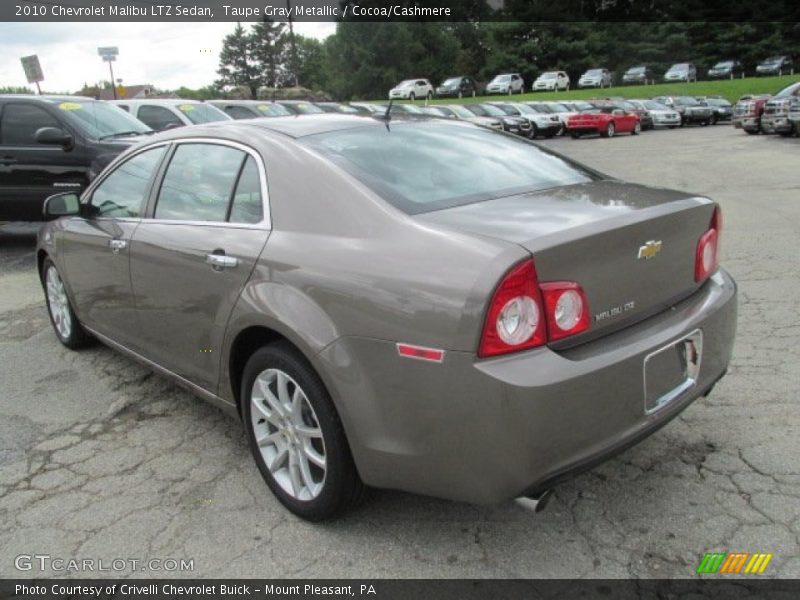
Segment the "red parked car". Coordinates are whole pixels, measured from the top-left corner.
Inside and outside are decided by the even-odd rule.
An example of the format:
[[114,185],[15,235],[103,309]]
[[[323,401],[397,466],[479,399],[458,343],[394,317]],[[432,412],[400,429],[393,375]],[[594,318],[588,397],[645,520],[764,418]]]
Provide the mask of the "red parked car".
[[596,105],[569,117],[567,121],[567,129],[571,136],[576,139],[585,134],[598,134],[604,137],[612,137],[618,133],[630,133],[635,136],[641,132],[641,122],[639,116],[615,105]]

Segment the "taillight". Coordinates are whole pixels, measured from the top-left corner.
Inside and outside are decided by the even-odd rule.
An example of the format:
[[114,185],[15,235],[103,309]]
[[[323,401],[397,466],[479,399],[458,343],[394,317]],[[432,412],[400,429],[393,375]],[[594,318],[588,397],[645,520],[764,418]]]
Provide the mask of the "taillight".
[[477,355],[482,358],[530,349],[586,330],[589,325],[588,303],[581,287],[575,282],[550,282],[539,285],[533,260],[529,259],[516,266],[505,275],[495,291],[489,306]]
[[695,278],[696,282],[701,282],[708,278],[719,266],[719,249],[722,220],[721,209],[717,206],[714,210],[709,228],[698,240],[696,251],[695,272]]
[[589,326],[588,304],[581,286],[574,282],[549,282],[540,284],[543,295],[549,341],[553,341],[585,331]]
[[493,356],[530,348],[546,343],[545,324],[540,293],[537,283],[535,268],[532,260],[526,260],[507,273],[495,291],[489,307],[478,352],[479,357]]

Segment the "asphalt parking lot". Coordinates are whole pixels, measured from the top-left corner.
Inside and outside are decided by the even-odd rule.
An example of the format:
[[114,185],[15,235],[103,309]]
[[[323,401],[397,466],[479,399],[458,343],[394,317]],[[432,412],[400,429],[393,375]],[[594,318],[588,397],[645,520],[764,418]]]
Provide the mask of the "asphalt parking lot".
[[771,552],[775,554],[763,577],[800,577],[800,418],[797,408],[800,373],[800,276],[795,247],[800,236],[800,140],[747,135],[727,125],[653,132],[610,139],[552,139],[542,143],[621,179],[682,189],[712,196],[723,206],[722,261],[740,285],[739,334],[730,371],[709,397],[698,401],[661,431],[608,463],[561,486],[545,511],[535,514],[521,502],[476,507],[386,491],[373,493],[361,509],[334,523],[310,525],[287,513],[270,494],[251,459],[240,424],[142,367],[100,345],[77,353],[62,348],[51,331],[35,271],[33,252],[35,225],[0,225],[0,557],[0,577],[75,576],[93,573],[17,571],[14,557],[34,554],[93,560],[169,558],[194,560],[192,573],[137,571],[136,576],[263,577],[692,577],[705,551]]

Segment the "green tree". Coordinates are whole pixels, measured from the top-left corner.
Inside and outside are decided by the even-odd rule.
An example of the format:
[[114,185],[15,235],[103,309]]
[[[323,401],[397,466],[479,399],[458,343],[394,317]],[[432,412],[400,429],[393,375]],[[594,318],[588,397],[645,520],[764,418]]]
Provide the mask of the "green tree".
[[277,87],[293,83],[293,78],[287,69],[287,44],[286,25],[266,19],[252,26],[250,37],[251,43],[251,57],[257,66],[261,84],[270,87]]
[[218,74],[220,78],[216,83],[217,87],[236,86],[243,86],[250,90],[251,98],[256,99],[258,89],[263,83],[259,61],[254,49],[255,43],[252,35],[247,33],[239,22],[233,32],[225,37],[223,41],[223,46],[220,54]]

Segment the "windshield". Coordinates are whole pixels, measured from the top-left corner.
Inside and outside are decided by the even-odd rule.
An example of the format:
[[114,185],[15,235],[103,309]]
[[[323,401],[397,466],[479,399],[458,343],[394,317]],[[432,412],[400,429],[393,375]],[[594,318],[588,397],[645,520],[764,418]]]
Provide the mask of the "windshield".
[[700,102],[693,98],[687,97],[679,97],[674,100],[675,104],[690,106],[695,106],[700,105]]
[[292,108],[296,113],[301,114],[317,114],[324,113],[324,111],[315,105],[310,103],[302,102],[293,103],[289,109],[291,112]]
[[510,81],[511,77],[511,76],[507,74],[502,74],[504,75],[499,75],[494,78],[491,83],[500,83]]
[[185,103],[176,105],[176,108],[180,111],[194,124],[199,124],[227,120],[231,119],[227,114],[213,106],[208,104],[198,103]]
[[472,118],[476,116],[476,114],[467,109],[462,106],[458,105],[454,105],[447,108],[457,115],[458,117],[467,119]]
[[656,101],[652,100],[648,100],[643,103],[645,107],[650,110],[669,110],[668,107]]
[[519,104],[514,106],[520,113],[527,114],[542,114],[533,107],[529,105],[525,104]]
[[715,106],[731,106],[731,103],[724,99],[709,98],[706,101],[707,104]]
[[488,115],[498,117],[506,116],[508,113],[496,106],[492,105],[480,105],[479,109],[483,109],[483,112]]
[[459,77],[455,77],[457,78],[450,78],[444,81],[442,85],[445,86],[452,86],[456,85],[460,82],[461,78]]
[[415,85],[416,80],[405,80],[396,86],[397,88],[401,88],[410,87]]
[[409,114],[425,114],[420,107],[414,105],[408,104],[402,104],[398,105],[393,105],[400,110]]
[[153,131],[149,127],[118,107],[104,102],[89,100],[77,100],[57,103],[57,108],[63,112],[70,122],[87,135],[95,139],[108,136],[133,132],[145,134]]
[[640,74],[644,72],[646,67],[640,66],[636,67],[633,67],[628,70],[627,73],[633,75]]
[[602,75],[602,69],[589,69],[591,70],[586,71],[585,75],[592,76],[598,75]]
[[793,95],[797,95],[800,91],[800,81],[789,85],[784,88],[774,95],[781,98]]
[[265,104],[256,105],[259,112],[266,116],[272,117],[283,116],[288,116],[292,114],[292,113],[282,106],[278,104],[273,103]]
[[764,60],[762,64],[772,64],[781,62],[782,58],[783,57],[775,56],[774,57],[770,57]]
[[674,72],[679,72],[688,70],[688,65],[686,64],[674,64],[669,70],[669,71]]
[[729,68],[733,66],[733,62],[731,61],[724,61],[716,64],[713,68],[716,69]]
[[558,76],[555,72],[548,72],[541,75],[540,78],[545,80],[554,79]]
[[545,106],[552,112],[570,112],[568,108],[564,105],[559,103],[550,103]]
[[415,214],[533,191],[591,181],[593,176],[568,160],[545,151],[519,138],[498,134],[482,128],[460,126],[453,122],[433,120],[423,124],[399,123],[388,129],[384,127],[366,127],[328,132],[300,138],[300,142],[312,147],[346,170],[394,206],[410,214]]

